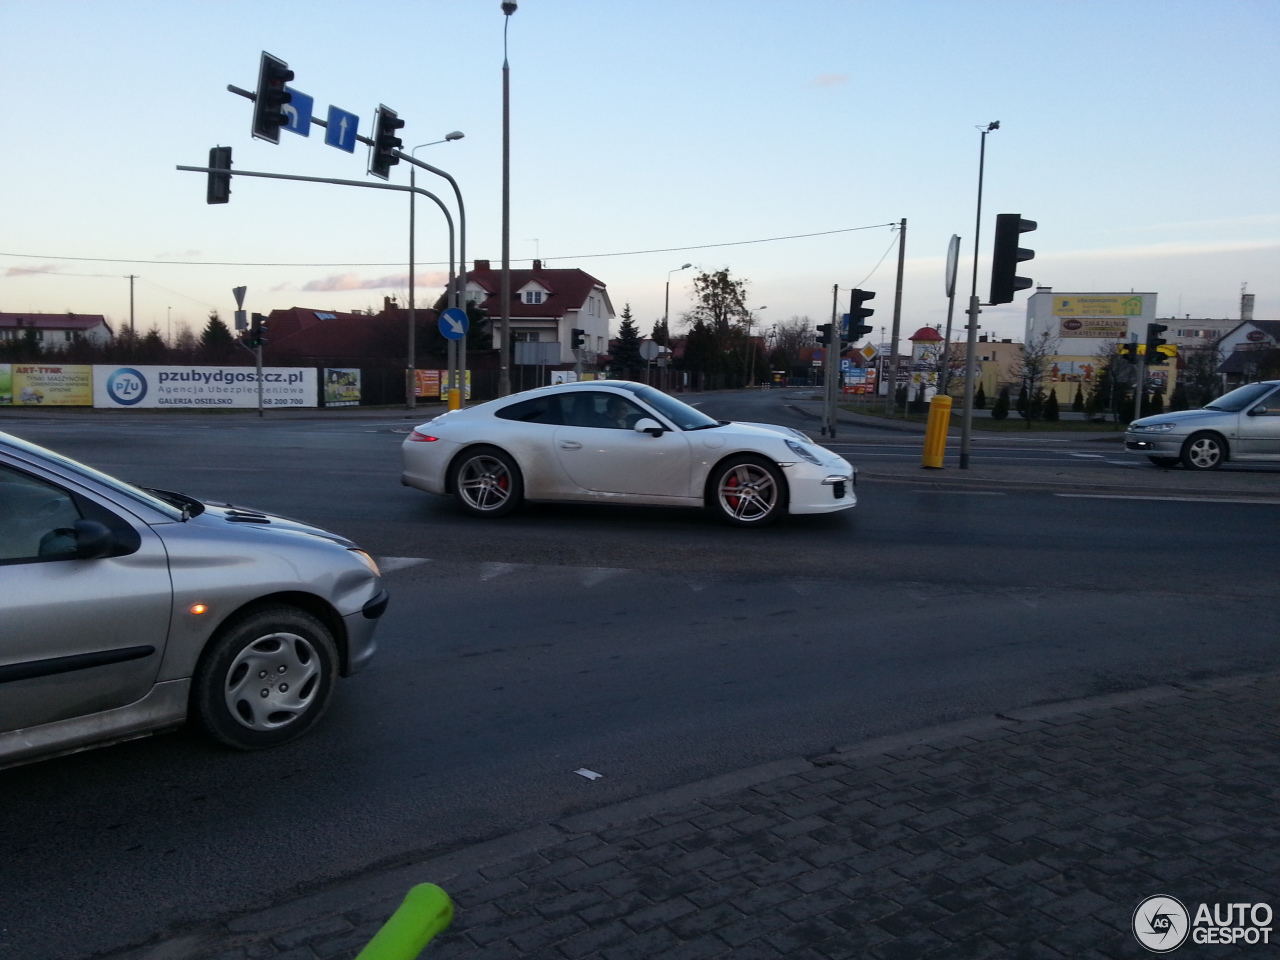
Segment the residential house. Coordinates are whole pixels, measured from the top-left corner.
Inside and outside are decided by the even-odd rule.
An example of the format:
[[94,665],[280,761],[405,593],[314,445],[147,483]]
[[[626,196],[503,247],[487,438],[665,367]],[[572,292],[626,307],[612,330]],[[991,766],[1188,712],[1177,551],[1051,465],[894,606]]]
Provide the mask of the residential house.
[[78,314],[69,312],[62,314],[17,313],[0,313],[0,342],[25,339],[32,330],[37,341],[44,350],[60,350],[79,340],[86,340],[98,344],[109,344],[113,337],[111,328],[103,315]]

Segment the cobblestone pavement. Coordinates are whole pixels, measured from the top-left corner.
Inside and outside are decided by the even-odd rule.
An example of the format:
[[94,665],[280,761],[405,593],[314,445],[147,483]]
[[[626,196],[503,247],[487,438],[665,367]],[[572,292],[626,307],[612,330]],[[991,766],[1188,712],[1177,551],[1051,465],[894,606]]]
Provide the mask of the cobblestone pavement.
[[[371,873],[265,910],[195,929],[172,931],[152,944],[112,955],[113,960],[177,960],[183,958],[306,960],[353,957],[415,882],[438,882],[455,897],[455,925],[425,950],[422,958],[600,960],[735,958],[1114,958],[1147,956],[1130,929],[1140,901],[1158,893],[1178,898],[1195,915],[1199,904],[1266,904],[1280,912],[1280,675],[1156,688],[1020,710],[840,748],[825,756],[784,760],[566,819],[408,866]],[[1189,939],[1176,953],[1186,956],[1275,957],[1275,945],[1204,945]]]

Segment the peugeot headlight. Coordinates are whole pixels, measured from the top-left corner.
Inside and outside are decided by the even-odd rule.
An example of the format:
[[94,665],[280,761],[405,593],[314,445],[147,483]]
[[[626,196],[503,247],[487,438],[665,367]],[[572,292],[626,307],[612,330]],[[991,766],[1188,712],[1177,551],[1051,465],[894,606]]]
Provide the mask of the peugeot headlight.
[[352,554],[362,562],[376,576],[381,576],[379,567],[373,557],[365,551],[357,548],[348,548],[348,552]]
[[1140,424],[1134,425],[1130,428],[1135,432],[1169,432],[1176,426],[1176,422],[1166,422],[1162,423],[1144,425]]
[[816,465],[820,465],[822,461],[811,447],[791,439],[786,439],[785,442],[789,449],[796,454],[811,463]]

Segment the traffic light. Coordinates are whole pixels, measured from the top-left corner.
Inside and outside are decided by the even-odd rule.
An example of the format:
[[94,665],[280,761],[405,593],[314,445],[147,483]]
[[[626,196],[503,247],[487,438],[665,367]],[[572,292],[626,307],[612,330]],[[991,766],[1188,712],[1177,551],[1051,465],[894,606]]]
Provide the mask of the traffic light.
[[998,214],[996,220],[989,304],[999,304],[1012,302],[1017,291],[1033,286],[1033,280],[1016,276],[1017,264],[1034,258],[1034,251],[1017,246],[1020,234],[1033,231],[1037,228],[1036,222],[1022,219],[1020,214]]
[[1139,354],[1139,344],[1135,341],[1123,342],[1117,345],[1117,353],[1127,361],[1132,364],[1136,364]]
[[219,204],[229,202],[231,173],[218,173],[214,170],[231,170],[232,147],[212,147],[209,154],[209,169],[207,188],[207,204]]
[[253,115],[252,136],[278,145],[280,128],[288,123],[289,119],[281,108],[292,101],[292,95],[285,86],[295,75],[284,61],[265,52],[261,54],[260,69]]
[[571,329],[571,343],[572,349],[579,349],[584,345],[585,339],[585,330],[578,328]]
[[857,289],[853,289],[851,295],[848,324],[844,339],[852,343],[871,333],[873,328],[863,321],[874,314],[874,310],[865,308],[861,306],[864,302],[875,298],[876,293]]
[[1167,325],[1156,323],[1148,323],[1147,330],[1145,348],[1146,361],[1148,365],[1159,364],[1165,362],[1165,354],[1159,349],[1167,344],[1166,340],[1159,335],[1168,329]]
[[249,347],[256,348],[266,345],[268,334],[268,318],[262,314],[254,313],[246,339]]
[[829,345],[832,341],[832,324],[818,324],[816,328],[819,334],[818,341],[820,344]]
[[404,144],[402,140],[396,136],[396,131],[405,126],[405,122],[399,118],[396,112],[380,104],[375,114],[373,143],[370,154],[369,174],[385,180],[389,179],[390,167],[398,163],[400,159],[393,154]]

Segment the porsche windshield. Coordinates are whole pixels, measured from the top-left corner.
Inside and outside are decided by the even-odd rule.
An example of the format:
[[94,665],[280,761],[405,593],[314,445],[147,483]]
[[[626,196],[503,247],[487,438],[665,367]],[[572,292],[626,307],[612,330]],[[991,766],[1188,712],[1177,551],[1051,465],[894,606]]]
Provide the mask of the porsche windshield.
[[644,402],[655,409],[681,429],[686,431],[719,426],[720,422],[707,416],[696,409],[680,401],[651,387],[644,386],[634,390],[634,394]]

